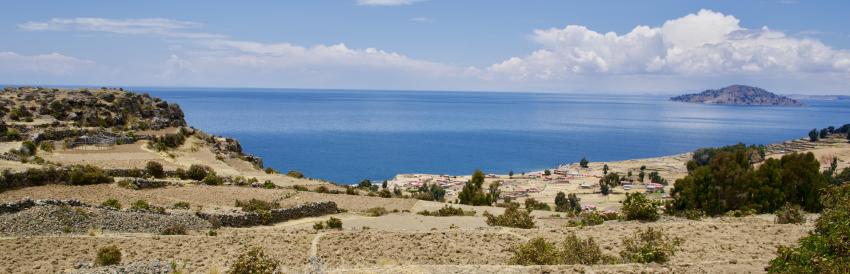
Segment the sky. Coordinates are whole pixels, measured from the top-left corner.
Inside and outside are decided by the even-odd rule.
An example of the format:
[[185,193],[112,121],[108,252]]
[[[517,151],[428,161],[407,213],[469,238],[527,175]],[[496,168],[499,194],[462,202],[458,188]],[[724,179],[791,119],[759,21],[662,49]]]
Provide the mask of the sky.
[[680,93],[740,84],[759,86],[777,93],[850,95],[850,1],[763,0],[741,1],[620,1],[346,0],[280,1],[48,1],[31,0],[2,2],[3,15],[0,19],[0,84],[30,85],[159,86],[354,89],[645,93]]

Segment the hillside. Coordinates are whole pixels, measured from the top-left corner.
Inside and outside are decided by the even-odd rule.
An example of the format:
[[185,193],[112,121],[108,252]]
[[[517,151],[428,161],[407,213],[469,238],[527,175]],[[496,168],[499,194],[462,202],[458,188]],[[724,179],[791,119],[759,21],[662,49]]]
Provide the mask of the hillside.
[[803,105],[799,101],[783,96],[778,95],[757,87],[741,85],[733,85],[719,89],[707,90],[699,93],[682,95],[670,98],[671,101],[693,103],[728,105],[751,105],[774,106],[799,106]]

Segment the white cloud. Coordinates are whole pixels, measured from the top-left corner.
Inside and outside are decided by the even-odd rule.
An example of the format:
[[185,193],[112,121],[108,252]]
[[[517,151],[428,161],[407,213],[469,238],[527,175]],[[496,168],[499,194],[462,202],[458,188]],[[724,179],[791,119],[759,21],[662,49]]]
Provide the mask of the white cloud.
[[742,74],[763,77],[779,77],[788,73],[825,73],[850,74],[850,52],[833,49],[817,40],[792,38],[783,33],[766,28],[748,29],[741,26],[738,19],[733,16],[707,10],[702,10],[697,13],[668,21],[659,27],[637,26],[631,31],[622,35],[612,32],[600,33],[579,25],[569,25],[562,29],[535,30],[531,38],[543,47],[524,57],[513,57],[488,67],[488,71],[497,75],[492,77],[506,76],[514,80],[557,80],[576,76],[649,75],[677,75],[681,77]]
[[24,73],[28,73],[43,74],[55,76],[72,74],[81,70],[86,67],[94,64],[93,61],[67,56],[57,53],[30,55],[23,55],[13,52],[0,52],[0,72],[11,74]]
[[427,1],[425,0],[357,0],[357,4],[359,5],[376,6],[388,6],[409,5],[418,2]]
[[159,18],[125,19],[118,20],[114,19],[86,17],[84,18],[54,18],[48,21],[39,22],[35,21],[23,23],[18,25],[19,29],[27,31],[78,31],[105,32],[121,34],[136,34],[160,36],[178,38],[203,39],[223,38],[227,36],[200,32],[188,31],[188,30],[202,26],[198,23]]
[[410,19],[411,21],[421,23],[428,23],[433,22],[433,19],[427,17],[423,17],[419,16],[421,17],[414,17]]

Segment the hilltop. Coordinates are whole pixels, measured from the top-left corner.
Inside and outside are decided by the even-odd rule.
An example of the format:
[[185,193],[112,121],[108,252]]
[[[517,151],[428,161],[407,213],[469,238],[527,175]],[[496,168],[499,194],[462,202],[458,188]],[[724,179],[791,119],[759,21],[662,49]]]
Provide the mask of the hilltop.
[[783,96],[778,95],[757,87],[741,85],[733,85],[719,89],[706,90],[699,93],[682,95],[670,98],[671,101],[694,103],[730,105],[758,105],[781,106],[799,106],[803,105],[799,101]]

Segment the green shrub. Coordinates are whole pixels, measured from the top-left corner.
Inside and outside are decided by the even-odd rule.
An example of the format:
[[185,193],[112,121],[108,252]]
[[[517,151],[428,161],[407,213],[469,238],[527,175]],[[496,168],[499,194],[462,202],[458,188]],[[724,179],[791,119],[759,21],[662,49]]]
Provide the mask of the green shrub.
[[186,202],[180,201],[182,202],[177,202],[171,207],[174,209],[181,209],[186,210],[190,209],[190,204],[187,202]]
[[240,255],[232,266],[228,273],[231,274],[271,274],[276,273],[280,262],[270,256],[266,255],[261,248],[255,247]]
[[112,183],[114,179],[101,169],[97,167],[89,165],[78,165],[72,167],[68,172],[68,177],[67,182],[72,185],[80,185],[99,184]]
[[165,151],[177,148],[185,142],[185,136],[179,133],[177,134],[168,134],[161,136],[154,136],[148,144],[148,148],[149,147],[157,151]]
[[267,180],[263,183],[262,187],[266,189],[275,189],[276,187],[276,186],[272,181],[268,180]]
[[145,167],[145,173],[155,178],[161,178],[165,177],[165,173],[163,167],[163,165],[158,162],[154,161],[148,161]]
[[295,178],[304,178],[304,174],[302,172],[295,170],[290,170],[287,174],[287,176]]
[[466,211],[461,208],[456,208],[445,204],[442,208],[436,211],[432,212],[425,210],[419,212],[416,214],[427,216],[437,216],[441,217],[446,216],[475,216],[476,212],[473,210],[466,210]]
[[797,247],[779,247],[777,257],[770,261],[766,270],[770,273],[846,273],[850,266],[850,218],[850,184],[844,184],[828,188],[823,199],[824,211],[816,222],[814,230],[807,236],[800,239]]
[[348,186],[346,186],[345,189],[345,194],[350,195],[359,195],[359,193],[355,188]]
[[95,263],[96,265],[101,266],[115,265],[120,263],[122,255],[120,250],[117,246],[111,245],[112,246],[101,247],[97,252]]
[[202,182],[207,185],[221,185],[225,182],[223,178],[218,176],[213,173],[209,173],[203,178]]
[[271,167],[267,167],[264,171],[266,172],[264,173],[271,174],[277,174],[278,172],[274,169]]
[[143,200],[138,200],[131,204],[131,210],[139,211],[143,211],[157,213],[164,213],[165,209],[164,208],[155,206],[148,203],[147,201]]
[[600,214],[596,212],[582,212],[575,220],[571,220],[568,222],[568,226],[593,226],[602,224],[605,222],[605,218]]
[[122,207],[121,203],[116,199],[111,198],[101,203],[101,206],[108,207],[118,210],[120,210]]
[[530,214],[530,211],[526,210],[520,210],[518,204],[514,203],[508,203],[504,213],[501,215],[495,216],[485,211],[483,215],[487,218],[486,223],[491,226],[500,226],[522,228],[527,229],[535,227],[534,221]]
[[190,167],[186,172],[185,177],[180,179],[191,179],[196,181],[200,181],[204,179],[209,174],[212,169],[206,166],[193,164]]
[[235,206],[241,208],[244,212],[249,212],[270,211],[272,209],[276,209],[280,207],[279,203],[265,201],[251,198],[251,199],[245,202],[236,199]]
[[623,202],[622,212],[626,220],[656,221],[660,218],[657,210],[656,204],[651,201],[642,193],[626,193],[627,197]]
[[320,193],[328,193],[329,191],[327,187],[325,186],[320,186],[316,188],[315,187],[315,192]]
[[55,148],[55,147],[52,141],[43,141],[39,143],[39,149],[46,152],[53,152]]
[[320,230],[324,229],[324,222],[316,222],[313,226],[314,229],[316,230]]
[[588,265],[614,263],[618,260],[613,256],[604,254],[599,246],[592,237],[585,240],[579,238],[572,233],[566,236],[560,247],[554,243],[551,243],[542,238],[535,238],[523,244],[518,245],[512,248],[513,255],[510,261],[511,264],[528,265],[561,265],[581,264]]
[[545,203],[537,201],[536,199],[532,198],[527,198],[524,203],[525,203],[525,208],[529,210],[541,210],[550,211],[551,209],[549,205]]
[[294,185],[293,188],[294,190],[299,191],[309,191],[309,189],[307,187],[299,185]]
[[776,223],[783,224],[787,224],[792,223],[796,224],[805,222],[805,217],[802,212],[800,206],[791,204],[786,204],[776,212]]
[[389,212],[383,207],[375,207],[373,208],[368,209],[365,211],[369,216],[376,217],[381,216],[386,214]]
[[677,237],[671,237],[659,229],[650,227],[645,230],[638,230],[630,237],[624,239],[622,245],[624,248],[620,254],[624,260],[636,263],[665,263],[673,256],[678,248],[682,244],[683,240]]
[[339,219],[334,217],[330,217],[328,221],[327,219],[326,225],[328,228],[333,229],[342,229],[342,224],[343,226],[342,220]]

